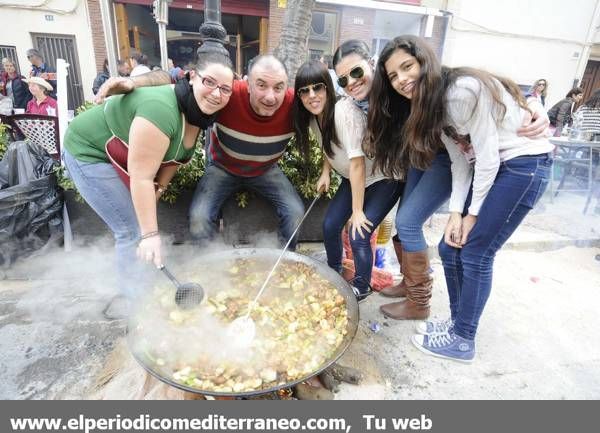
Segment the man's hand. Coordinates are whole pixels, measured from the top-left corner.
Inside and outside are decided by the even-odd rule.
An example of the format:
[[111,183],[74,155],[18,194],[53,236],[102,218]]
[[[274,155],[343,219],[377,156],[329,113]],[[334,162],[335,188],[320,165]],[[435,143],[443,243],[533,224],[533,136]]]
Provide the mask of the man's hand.
[[95,97],[94,103],[99,104],[105,101],[106,97],[117,94],[124,94],[129,93],[135,89],[135,84],[133,80],[127,77],[111,77],[103,83]]

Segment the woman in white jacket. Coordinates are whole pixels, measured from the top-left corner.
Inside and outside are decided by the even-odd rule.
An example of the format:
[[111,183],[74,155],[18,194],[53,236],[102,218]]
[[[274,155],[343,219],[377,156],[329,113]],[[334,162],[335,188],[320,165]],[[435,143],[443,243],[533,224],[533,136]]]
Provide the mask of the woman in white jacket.
[[439,248],[446,279],[450,303],[450,318],[442,322],[422,322],[417,327],[418,334],[411,339],[417,348],[431,355],[466,362],[472,361],[475,354],[475,338],[479,320],[491,290],[493,261],[496,253],[515,230],[543,193],[548,183],[552,161],[553,145],[545,138],[530,138],[516,134],[525,116],[538,109],[528,107],[517,86],[512,81],[472,68],[445,68],[440,65],[434,52],[423,39],[412,36],[400,36],[389,42],[382,52],[377,64],[371,99],[379,102],[369,114],[369,127],[389,128],[384,110],[401,112],[399,139],[394,141],[373,140],[372,145],[376,166],[381,167],[384,173],[391,174],[408,166],[427,166],[443,142],[451,160],[452,188],[450,199],[450,216]]

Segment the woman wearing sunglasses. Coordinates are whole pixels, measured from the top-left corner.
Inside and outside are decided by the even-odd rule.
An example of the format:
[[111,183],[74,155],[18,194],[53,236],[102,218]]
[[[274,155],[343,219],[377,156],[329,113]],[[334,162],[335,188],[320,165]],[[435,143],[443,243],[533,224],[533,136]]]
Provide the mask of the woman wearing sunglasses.
[[[439,247],[450,300],[450,319],[440,322],[422,322],[417,327],[418,334],[411,338],[416,347],[430,355],[470,363],[475,355],[475,337],[480,318],[491,290],[493,261],[496,253],[533,207],[547,187],[552,161],[550,153],[554,146],[545,138],[530,138],[517,135],[525,114],[532,114],[517,85],[511,81],[474,68],[445,68],[440,65],[435,53],[423,39],[413,36],[400,36],[389,42],[383,50],[377,64],[371,98],[380,102],[369,114],[369,137],[376,165],[389,176],[410,166],[426,170],[439,154],[440,147],[447,149],[451,162],[451,178],[439,178],[439,184],[430,183],[428,191],[422,191],[423,201],[451,188],[449,220]],[[406,269],[405,278],[411,276]]]
[[233,79],[232,65],[228,56],[213,52],[200,53],[196,66],[186,78],[173,85],[140,88],[126,95],[113,96],[104,103],[80,114],[71,122],[65,136],[64,151],[65,164],[81,195],[110,228],[114,236],[121,291],[130,298],[139,286],[139,276],[134,271],[136,251],[139,259],[161,266],[162,262],[161,243],[157,222],[156,201],[165,190],[179,166],[192,158],[199,131],[212,123],[218,111],[227,104],[232,91]]
[[404,185],[400,182],[386,178],[378,171],[372,171],[372,162],[366,158],[361,146],[366,125],[366,102],[372,82],[372,67],[369,61],[369,50],[365,43],[360,41],[347,41],[335,52],[334,63],[340,84],[349,96],[337,102],[332,81],[326,67],[318,62],[308,62],[301,66],[296,75],[295,88],[298,97],[295,101],[295,120],[296,138],[301,146],[308,146],[308,132],[310,128],[323,148],[325,158],[322,172],[316,187],[321,192],[329,189],[332,168],[342,176],[342,183],[329,205],[323,224],[324,241],[329,266],[338,272],[342,272],[342,231],[349,218],[351,225],[350,241],[355,265],[355,276],[352,282],[358,300],[363,301],[371,292],[370,285],[373,262],[373,253],[370,243],[371,234],[398,200]]

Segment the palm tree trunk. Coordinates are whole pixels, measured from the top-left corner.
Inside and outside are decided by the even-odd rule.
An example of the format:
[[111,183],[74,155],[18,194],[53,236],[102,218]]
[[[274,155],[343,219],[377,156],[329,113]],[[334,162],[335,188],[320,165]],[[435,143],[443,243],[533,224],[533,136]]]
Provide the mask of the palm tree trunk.
[[312,17],[312,11],[316,0],[288,0],[284,18],[284,22],[279,44],[274,51],[274,55],[284,63],[288,71],[289,79],[289,84],[293,85],[297,69],[307,58],[307,49],[308,39]]

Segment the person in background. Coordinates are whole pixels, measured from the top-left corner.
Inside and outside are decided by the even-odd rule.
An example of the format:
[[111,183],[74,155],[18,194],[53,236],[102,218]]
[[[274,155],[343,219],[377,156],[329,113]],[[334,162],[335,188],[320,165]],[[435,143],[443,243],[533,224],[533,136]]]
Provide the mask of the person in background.
[[130,63],[125,60],[123,60],[119,59],[118,61],[117,59],[117,71],[119,76],[122,77],[126,77],[130,76],[131,68]]
[[94,80],[92,90],[94,95],[96,95],[98,91],[101,86],[110,76],[109,70],[108,67],[108,59],[105,59],[104,63],[103,64],[103,70],[100,72],[98,74]]
[[325,54],[318,60],[322,63],[327,67],[330,76],[334,86],[334,91],[337,97],[341,97],[346,96],[343,88],[339,86],[337,80],[337,76],[333,66],[333,56],[329,54]]
[[527,99],[532,98],[539,100],[543,107],[545,106],[545,102],[547,94],[548,86],[547,80],[543,79],[539,79],[533,84],[525,96]]
[[22,80],[28,83],[29,92],[33,95],[33,98],[27,103],[26,114],[33,114],[53,116],[57,116],[57,100],[49,96],[53,89],[52,85],[47,81],[39,77],[32,77]]
[[12,107],[15,108],[25,109],[28,102],[32,97],[27,84],[23,81],[24,77],[17,73],[15,65],[11,59],[3,58],[2,63],[4,71],[0,72],[0,94],[10,97],[12,101]]
[[589,132],[593,134],[600,134],[600,89],[598,89],[588,98],[576,112],[574,116],[581,116],[582,119],[580,127],[582,131]]
[[168,61],[168,71],[170,75],[173,82],[175,82],[184,76],[185,74],[184,70],[177,66],[175,66],[173,60],[169,58]]
[[56,99],[56,90],[57,86],[56,75],[56,70],[45,62],[40,52],[36,49],[33,48],[28,50],[26,54],[29,61],[31,62],[32,68],[29,74],[29,77],[39,77],[47,81],[51,85],[53,89],[50,95],[52,98]]
[[130,56],[130,61],[132,69],[129,76],[134,77],[151,71],[148,65],[148,57],[144,54],[140,52],[135,52]]
[[565,98],[555,104],[548,112],[548,116],[551,124],[555,129],[555,136],[560,136],[562,130],[564,126],[570,126],[572,123],[572,118],[575,107],[583,98],[583,89],[579,87],[573,87],[567,94]]

